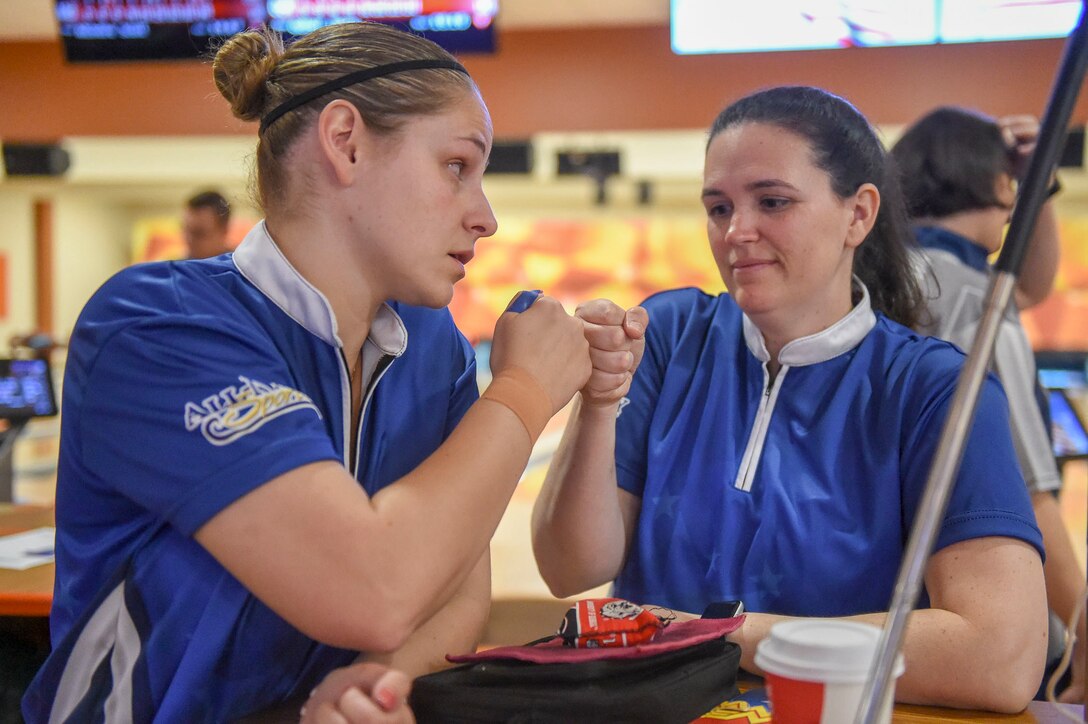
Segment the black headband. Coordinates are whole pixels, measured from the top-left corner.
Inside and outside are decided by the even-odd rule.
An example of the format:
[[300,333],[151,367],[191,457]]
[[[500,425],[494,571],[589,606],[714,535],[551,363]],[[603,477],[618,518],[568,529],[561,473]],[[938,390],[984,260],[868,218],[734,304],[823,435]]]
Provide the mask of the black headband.
[[259,133],[263,133],[273,122],[288,112],[321,96],[357,83],[403,71],[427,69],[450,69],[468,75],[468,71],[458,61],[443,59],[423,59],[395,62],[349,73],[337,79],[324,83],[285,101],[271,111],[261,120]]

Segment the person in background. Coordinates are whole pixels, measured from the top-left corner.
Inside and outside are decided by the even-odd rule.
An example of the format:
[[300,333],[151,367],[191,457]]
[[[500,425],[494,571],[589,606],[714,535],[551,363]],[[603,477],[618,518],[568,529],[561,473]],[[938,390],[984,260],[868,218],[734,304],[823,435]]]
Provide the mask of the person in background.
[[[890,151],[899,166],[908,211],[924,256],[925,278],[934,282],[927,291],[929,319],[919,330],[969,349],[983,314],[991,273],[987,258],[1001,247],[1008,218],[1015,201],[1017,179],[1023,175],[1039,134],[1038,120],[1031,116],[1012,116],[995,119],[967,109],[947,106],[930,112],[906,129]],[[1015,290],[1015,303],[1006,311],[996,343],[993,366],[1009,399],[1009,419],[1019,464],[1026,481],[1046,552],[1044,570],[1048,605],[1065,622],[1070,621],[1076,600],[1084,592],[1085,576],[1078,563],[1055,494],[1061,483],[1039,399],[1034,354],[1020,322],[1019,312],[1041,302],[1050,293],[1058,267],[1060,246],[1053,197],[1060,188],[1055,178],[1035,226]],[[1083,699],[1085,619],[1082,615],[1076,627],[1078,654],[1073,657],[1072,682],[1061,696],[1062,701],[1077,702]]]
[[407,679],[444,665],[445,653],[473,651],[487,619],[490,601],[489,542],[544,425],[586,382],[592,368],[582,323],[549,296],[498,318],[491,356],[492,384],[479,396],[474,352],[446,309],[480,238],[493,235],[497,224],[481,184],[494,137],[487,108],[465,68],[432,42],[379,23],[345,23],[317,29],[285,48],[276,32],[252,29],[231,37],[218,51],[212,69],[218,89],[241,120],[260,121],[255,174],[265,216],[230,256],[130,266],[107,282],[84,307],[71,338],[65,379],[56,505],[56,585],[50,621],[54,649],[22,700],[26,721],[233,721],[315,693],[304,711],[306,721],[407,721]]
[[[554,594],[565,597],[612,580],[615,596],[674,609],[682,620],[739,600],[750,613],[731,638],[741,646],[741,666],[756,673],[755,649],[774,623],[793,617],[844,617],[882,626],[964,357],[953,345],[912,331],[925,310],[909,250],[912,243],[894,168],[867,120],[845,100],[813,87],[780,87],[753,93],[722,110],[709,132],[702,193],[711,249],[729,293],[711,296],[692,288],[664,292],[645,300],[650,326],[638,325],[642,312],[595,300],[576,311],[586,321],[595,369],[580,396],[533,513],[533,546],[541,573]],[[1047,641],[1047,617],[1042,578],[1042,545],[1008,430],[1006,400],[992,375],[982,386],[977,417],[925,577],[925,590],[904,634],[905,671],[895,691],[899,701],[1012,712],[1027,706],[1041,677]]]
[[188,258],[195,259],[209,258],[232,251],[227,239],[231,212],[230,206],[226,198],[218,192],[209,190],[194,195],[187,201],[182,220],[182,234],[186,245]]

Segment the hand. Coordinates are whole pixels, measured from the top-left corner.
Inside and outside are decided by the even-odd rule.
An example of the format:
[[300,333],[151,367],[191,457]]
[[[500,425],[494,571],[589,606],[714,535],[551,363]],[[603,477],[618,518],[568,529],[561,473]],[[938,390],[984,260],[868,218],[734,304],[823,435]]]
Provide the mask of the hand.
[[1017,178],[1022,178],[1026,171],[1028,162],[1035,148],[1040,129],[1040,125],[1038,119],[1030,115],[1015,115],[998,118],[997,124],[1014,163],[1014,172]]
[[503,313],[496,324],[490,361],[493,376],[498,376],[507,366],[516,366],[527,370],[549,394],[554,406],[552,414],[558,412],[586,382],[591,370],[589,347],[584,335],[582,321],[566,313],[559,301],[551,297],[541,296],[526,310],[520,313]]
[[405,674],[374,663],[361,663],[338,669],[330,673],[316,688],[301,711],[301,724],[414,724],[415,719],[407,704],[410,682]]
[[583,320],[585,337],[589,344],[592,369],[590,376],[581,390],[583,405],[594,407],[606,407],[616,404],[629,392],[634,373],[643,356],[645,345],[644,334],[649,321],[646,310],[638,306],[625,310],[607,299],[597,299],[580,305],[574,314]]

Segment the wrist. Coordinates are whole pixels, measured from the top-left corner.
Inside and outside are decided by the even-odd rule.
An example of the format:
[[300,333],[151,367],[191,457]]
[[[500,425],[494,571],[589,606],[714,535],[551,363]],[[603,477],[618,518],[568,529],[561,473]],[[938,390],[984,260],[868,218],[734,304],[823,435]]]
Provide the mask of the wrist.
[[509,409],[519,420],[529,436],[531,444],[535,442],[556,410],[549,394],[530,372],[521,367],[510,366],[505,368],[496,375],[480,399],[498,403]]
[[599,401],[594,400],[583,391],[579,391],[579,403],[580,413],[583,418],[599,419],[605,421],[614,421],[618,414],[623,398],[617,400]]

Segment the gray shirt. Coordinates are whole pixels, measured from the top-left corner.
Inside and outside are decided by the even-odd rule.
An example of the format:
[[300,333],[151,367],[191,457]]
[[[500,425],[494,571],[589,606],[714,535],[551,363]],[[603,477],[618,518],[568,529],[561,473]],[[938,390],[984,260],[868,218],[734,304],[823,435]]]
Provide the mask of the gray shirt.
[[[993,367],[1007,394],[1014,445],[1028,489],[1032,492],[1050,491],[1060,488],[1061,481],[1043,419],[1035,398],[1036,367],[1032,350],[1021,323],[1016,305],[1012,301],[1001,323],[995,349]],[[969,349],[984,311],[990,275],[964,264],[953,254],[940,249],[922,248],[923,262],[919,266],[931,320],[920,332],[947,340],[965,350]]]

